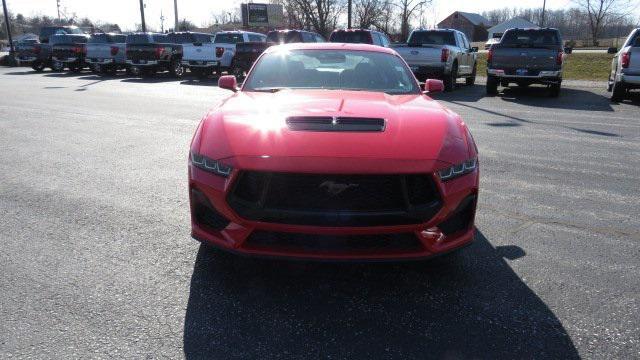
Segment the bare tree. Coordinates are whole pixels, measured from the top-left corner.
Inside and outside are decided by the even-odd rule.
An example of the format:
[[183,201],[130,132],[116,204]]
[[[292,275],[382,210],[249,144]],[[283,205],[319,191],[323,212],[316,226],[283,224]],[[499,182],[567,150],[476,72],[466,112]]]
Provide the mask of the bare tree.
[[607,21],[620,19],[629,15],[633,8],[634,8],[629,0],[573,0],[575,4],[584,10],[588,16],[588,20],[591,36],[592,45],[597,46],[599,37],[603,28]]
[[400,23],[401,21],[400,30],[401,40],[405,42],[408,37],[410,28],[410,22],[414,15],[416,15],[416,11],[420,10],[426,5],[431,3],[431,0],[396,0],[391,3],[399,9]]
[[377,27],[381,20],[384,13],[384,8],[388,0],[355,0],[355,9],[354,13],[357,27],[367,29],[373,26]]
[[336,27],[339,17],[345,6],[345,0],[289,0],[289,5],[291,5],[291,11],[298,11],[301,16],[302,23],[313,28],[317,32],[327,37],[331,31]]

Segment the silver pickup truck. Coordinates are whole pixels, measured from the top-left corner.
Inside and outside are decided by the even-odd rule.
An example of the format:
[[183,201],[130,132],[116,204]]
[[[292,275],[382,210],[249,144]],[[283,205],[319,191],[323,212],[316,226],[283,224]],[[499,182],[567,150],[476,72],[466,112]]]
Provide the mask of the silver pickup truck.
[[191,32],[185,32],[177,34],[178,41],[183,45],[183,55],[181,63],[185,68],[189,68],[192,73],[201,78],[207,77],[209,75],[218,67],[218,62],[215,58],[215,47],[213,43],[214,36],[211,34]]
[[502,37],[499,43],[492,45],[489,50],[487,58],[487,79],[486,90],[489,95],[497,94],[499,85],[506,87],[513,83],[525,88],[532,84],[541,84],[549,86],[551,97],[559,97],[561,86],[564,55],[561,36],[558,30],[550,28],[536,29],[529,28],[525,29],[512,28],[507,30]]
[[623,100],[628,96],[628,90],[640,88],[640,27],[630,33],[623,46],[617,53],[612,62],[611,73],[609,79],[608,89],[611,93],[611,100],[615,102]]
[[396,45],[392,46],[408,64],[418,80],[423,81],[429,78],[437,78],[443,80],[446,92],[453,90],[458,78],[465,78],[468,85],[473,85],[475,81],[477,65],[477,47],[471,47],[464,33],[453,29],[437,29],[433,30],[415,30],[410,34],[407,44]]
[[218,72],[229,71],[235,56],[236,48],[236,44],[250,42],[266,42],[267,37],[263,34],[243,31],[224,31],[216,33],[214,41],[215,53],[215,59],[218,63]]
[[101,74],[107,74],[111,75],[115,74],[118,69],[126,69],[126,35],[109,33],[99,33],[92,35],[87,44],[86,49],[86,56],[85,60],[94,72]]

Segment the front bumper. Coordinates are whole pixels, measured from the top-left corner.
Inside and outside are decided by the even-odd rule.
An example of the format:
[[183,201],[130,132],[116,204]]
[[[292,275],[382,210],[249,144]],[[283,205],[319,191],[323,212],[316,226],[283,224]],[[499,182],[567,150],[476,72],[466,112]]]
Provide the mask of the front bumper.
[[220,64],[219,63],[218,61],[202,61],[186,60],[182,60],[181,63],[184,66],[192,67],[197,68],[203,68],[216,67]]
[[[402,225],[344,227],[297,225],[246,220],[236,213],[228,202],[229,195],[241,171],[235,168],[228,179],[206,172],[189,164],[189,179],[190,199],[192,207],[192,236],[199,241],[236,253],[253,256],[333,260],[403,260],[428,258],[455,250],[472,242],[475,234],[474,218],[477,201],[479,170],[446,182],[435,181],[443,204],[435,215],[421,223]],[[213,224],[205,224],[195,216],[194,206],[198,206],[203,196],[219,216]],[[463,210],[469,212],[467,221],[464,226],[451,230],[451,220],[457,218]]]

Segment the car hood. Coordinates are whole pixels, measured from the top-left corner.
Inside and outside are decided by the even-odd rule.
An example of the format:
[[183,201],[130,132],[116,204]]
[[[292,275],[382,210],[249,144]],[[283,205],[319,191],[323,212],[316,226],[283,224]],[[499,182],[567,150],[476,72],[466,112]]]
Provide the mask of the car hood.
[[[320,161],[324,159],[401,160],[437,160],[453,164],[466,160],[468,152],[465,127],[458,115],[450,111],[428,97],[420,94],[404,95],[389,95],[377,92],[321,90],[284,90],[274,93],[250,92],[238,92],[225,100],[203,120],[197,132],[192,149],[213,159],[280,158],[316,159]],[[381,132],[341,132],[295,131],[287,127],[286,119],[292,116],[323,116],[377,118],[385,118],[385,129]]]

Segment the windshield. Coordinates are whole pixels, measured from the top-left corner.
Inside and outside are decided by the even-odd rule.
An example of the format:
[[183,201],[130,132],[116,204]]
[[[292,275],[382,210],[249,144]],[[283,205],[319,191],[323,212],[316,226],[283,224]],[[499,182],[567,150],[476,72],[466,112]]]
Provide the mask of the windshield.
[[408,41],[409,45],[450,45],[455,46],[456,44],[454,32],[450,31],[421,31],[412,33]]
[[353,51],[320,49],[318,50],[285,50],[273,52],[263,55],[250,73],[243,88],[244,91],[268,91],[273,92],[283,89],[334,89],[376,91],[391,94],[402,94],[419,93],[419,89],[412,74],[399,57],[385,53],[366,51]]
[[330,37],[330,42],[347,43],[365,43],[372,44],[372,36],[370,32],[362,31],[353,31],[349,32],[345,31],[337,31],[332,33]]
[[518,30],[510,30],[505,33],[500,43],[507,46],[526,47],[534,47],[538,46],[542,47],[557,46],[561,45],[558,32],[554,30],[534,30],[536,29],[528,30],[520,29]]
[[217,43],[223,43],[234,44],[244,42],[243,39],[243,35],[240,33],[219,33],[218,35],[217,33],[214,42]]
[[268,33],[266,41],[280,44],[287,43],[302,42],[301,32],[296,31],[275,31]]

